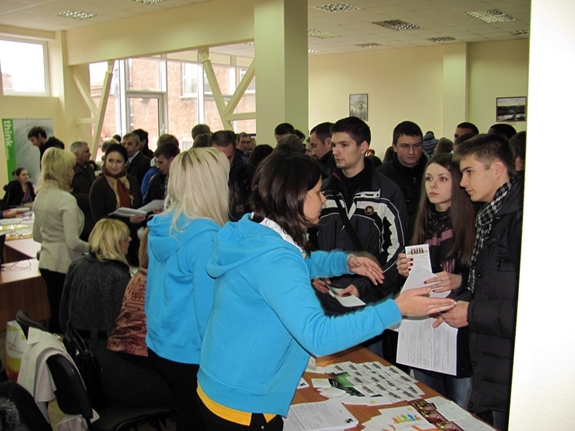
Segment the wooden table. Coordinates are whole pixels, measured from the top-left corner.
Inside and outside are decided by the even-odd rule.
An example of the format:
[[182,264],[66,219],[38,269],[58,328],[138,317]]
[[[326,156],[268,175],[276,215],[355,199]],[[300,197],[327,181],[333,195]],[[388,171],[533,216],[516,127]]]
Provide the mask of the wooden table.
[[50,312],[45,283],[38,269],[38,260],[34,259],[28,259],[2,265],[2,269],[0,272],[0,330],[5,330],[7,321],[14,320],[16,312],[20,309],[25,309],[34,320],[47,320],[50,316]]
[[4,257],[3,262],[13,262],[30,259],[35,259],[38,251],[40,250],[41,244],[35,241],[31,238],[27,238],[25,239],[21,239],[9,240],[5,241],[4,250]]
[[[334,363],[349,361],[357,363],[377,361],[385,365],[390,365],[390,364],[364,347],[354,347],[334,355],[327,357],[318,358],[318,365],[325,366]],[[304,375],[305,380],[310,384],[310,387],[297,390],[294,398],[291,404],[296,404],[310,402],[326,401],[328,399],[319,394],[318,390],[311,386],[311,378],[325,377],[325,374],[319,374],[306,372]],[[360,424],[367,421],[373,417],[379,415],[379,409],[389,407],[396,407],[409,405],[406,400],[392,405],[378,406],[373,407],[356,405],[344,405],[358,420]],[[421,398],[427,398],[441,395],[419,382],[416,384],[426,393]],[[358,425],[357,427],[349,428],[351,430],[363,430],[364,426]]]

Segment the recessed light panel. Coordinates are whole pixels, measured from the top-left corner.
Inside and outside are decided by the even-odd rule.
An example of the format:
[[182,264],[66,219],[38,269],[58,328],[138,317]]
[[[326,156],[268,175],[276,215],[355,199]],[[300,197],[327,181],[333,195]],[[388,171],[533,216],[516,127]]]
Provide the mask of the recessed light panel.
[[492,23],[501,22],[514,21],[514,18],[504,13],[494,9],[492,10],[480,11],[466,12],[466,14],[470,16],[486,23]]
[[315,53],[320,53],[321,51],[317,49],[309,48],[308,51],[308,53],[312,54]]
[[316,8],[324,10],[331,12],[342,12],[352,10],[358,10],[359,8],[355,6],[343,3],[335,3],[333,4],[327,4],[319,6],[316,7]]
[[514,31],[510,31],[509,33],[516,36],[525,35],[529,35],[529,30],[516,30]]
[[356,44],[356,46],[363,48],[372,48],[382,46],[381,44],[377,43],[366,43],[362,44]]
[[312,29],[308,31],[308,36],[322,39],[326,39],[343,37],[343,35],[330,32],[321,30],[313,29]]
[[134,1],[145,4],[153,4],[165,1],[163,0],[134,0]]
[[91,18],[92,18],[99,15],[97,14],[72,10],[68,10],[59,13],[58,16],[66,17],[76,19],[83,20]]
[[430,38],[427,40],[438,43],[440,42],[455,41],[456,39],[452,37],[448,36],[444,37],[440,37]]
[[386,28],[398,31],[413,30],[422,29],[422,27],[399,20],[387,20],[389,21],[372,22],[372,24],[378,25]]

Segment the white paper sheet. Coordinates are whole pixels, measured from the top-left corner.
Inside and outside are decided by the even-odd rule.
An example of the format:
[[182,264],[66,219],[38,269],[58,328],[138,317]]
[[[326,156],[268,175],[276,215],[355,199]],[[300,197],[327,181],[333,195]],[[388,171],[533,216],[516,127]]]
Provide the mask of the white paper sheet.
[[[430,271],[421,266],[415,265],[411,269],[402,289],[402,292],[407,290],[424,287],[428,287],[432,286],[438,283],[428,284],[424,284],[425,281],[435,277],[435,275]],[[443,298],[449,295],[450,291],[443,292],[437,293],[432,291],[430,294],[430,297],[438,297]]]
[[399,333],[397,353],[397,362],[406,365],[447,374],[452,375],[456,375],[457,329],[450,326],[444,323],[437,328],[432,328],[433,318],[426,318],[421,320],[411,319],[403,319],[399,329]]
[[303,431],[326,430],[332,430],[352,428],[358,424],[358,420],[345,408],[342,403],[334,399],[329,399],[326,401],[311,403],[303,403],[290,406],[288,415],[284,422],[284,431]]

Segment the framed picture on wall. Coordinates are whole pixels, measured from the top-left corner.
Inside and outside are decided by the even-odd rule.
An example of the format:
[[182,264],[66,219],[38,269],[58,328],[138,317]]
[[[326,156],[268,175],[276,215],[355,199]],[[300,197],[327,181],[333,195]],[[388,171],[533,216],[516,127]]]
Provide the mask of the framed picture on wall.
[[526,121],[526,97],[502,97],[500,98],[496,98],[496,122],[517,121]]
[[349,94],[349,116],[354,116],[366,121],[368,120],[368,94]]

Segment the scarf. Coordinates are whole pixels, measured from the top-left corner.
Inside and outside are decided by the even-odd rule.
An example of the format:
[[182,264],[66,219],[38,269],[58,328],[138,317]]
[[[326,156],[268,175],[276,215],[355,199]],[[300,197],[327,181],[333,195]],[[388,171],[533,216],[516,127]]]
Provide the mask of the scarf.
[[476,275],[475,267],[477,262],[477,257],[485,242],[489,237],[491,231],[493,219],[500,209],[503,201],[516,182],[514,177],[513,177],[498,189],[494,196],[494,199],[480,210],[477,216],[475,224],[476,228],[476,238],[472,255],[467,288],[469,291],[474,292]]
[[127,208],[131,208],[132,204],[132,196],[130,192],[130,186],[129,182],[127,178],[127,172],[124,168],[119,174],[115,175],[111,174],[108,169],[104,165],[103,172],[109,184],[112,188],[116,196],[117,205],[116,208],[124,207]]

